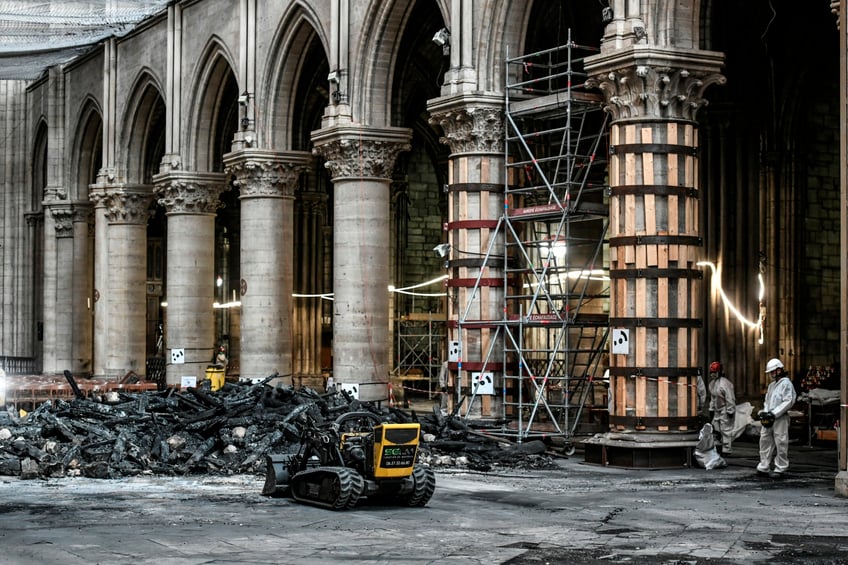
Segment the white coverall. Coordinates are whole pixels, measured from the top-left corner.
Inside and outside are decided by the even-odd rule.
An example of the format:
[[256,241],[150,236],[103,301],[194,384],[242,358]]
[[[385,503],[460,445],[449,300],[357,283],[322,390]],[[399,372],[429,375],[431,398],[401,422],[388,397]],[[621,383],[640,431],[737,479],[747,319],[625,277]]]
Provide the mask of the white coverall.
[[711,375],[709,385],[710,397],[710,409],[713,413],[712,423],[714,430],[720,434],[723,453],[730,453],[732,449],[733,432],[736,409],[735,391],[732,382],[723,375],[718,375],[714,377]]
[[762,425],[759,444],[760,461],[756,469],[761,472],[769,472],[772,460],[774,456],[774,473],[784,473],[789,466],[788,455],[790,418],[788,412],[796,400],[794,385],[785,373],[782,377],[770,383],[765,396],[763,411],[773,413],[775,417],[775,423],[769,428]]

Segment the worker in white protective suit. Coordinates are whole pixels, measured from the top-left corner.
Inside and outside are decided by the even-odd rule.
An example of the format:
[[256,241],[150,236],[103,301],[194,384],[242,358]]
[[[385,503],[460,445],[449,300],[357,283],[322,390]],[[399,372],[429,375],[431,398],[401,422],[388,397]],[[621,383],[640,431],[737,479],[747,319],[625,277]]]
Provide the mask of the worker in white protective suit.
[[[771,380],[766,393],[763,408],[758,414],[757,418],[762,424],[759,443],[760,461],[757,467],[757,475],[762,476],[768,476],[774,479],[782,478],[789,465],[788,456],[790,417],[788,413],[796,400],[796,394],[794,386],[781,361],[777,357],[768,361],[765,372],[770,376]],[[772,461],[774,465],[772,470]]]
[[722,364],[718,361],[713,361],[709,368],[709,380],[710,404],[709,408],[712,415],[712,425],[715,432],[720,438],[723,456],[732,453],[733,434],[736,409],[735,389],[733,384],[725,375]]

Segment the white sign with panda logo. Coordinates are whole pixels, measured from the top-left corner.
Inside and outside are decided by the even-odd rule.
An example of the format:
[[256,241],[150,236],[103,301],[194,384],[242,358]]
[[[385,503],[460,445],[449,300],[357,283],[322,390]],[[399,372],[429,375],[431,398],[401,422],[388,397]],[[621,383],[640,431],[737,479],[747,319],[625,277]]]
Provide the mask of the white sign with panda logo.
[[493,373],[489,372],[472,372],[471,376],[472,378],[472,394],[483,395],[494,395],[494,386]]
[[629,354],[629,329],[612,329],[612,354]]

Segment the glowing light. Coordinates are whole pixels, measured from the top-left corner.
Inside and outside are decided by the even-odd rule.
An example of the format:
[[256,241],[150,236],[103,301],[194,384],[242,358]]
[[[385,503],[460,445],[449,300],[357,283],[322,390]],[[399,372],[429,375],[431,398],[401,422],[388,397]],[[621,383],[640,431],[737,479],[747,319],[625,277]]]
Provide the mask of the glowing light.
[[719,269],[711,262],[707,261],[697,262],[697,266],[707,266],[712,270],[711,283],[715,289],[717,289],[726,308],[732,312],[741,323],[753,329],[757,329],[759,333],[759,344],[764,343],[763,323],[765,315],[765,309],[762,303],[765,293],[765,285],[762,273],[758,273],[759,290],[758,297],[761,304],[758,310],[758,317],[756,321],[750,320],[730,301],[721,284],[721,277]]
[[300,298],[320,298],[324,300],[328,300],[333,301],[333,293],[313,294],[303,294],[293,293],[291,297]]
[[414,296],[431,297],[443,297],[447,295],[446,293],[424,293],[408,292],[412,290],[432,285],[448,279],[448,275],[442,275],[433,279],[420,283],[401,288],[397,288],[393,285],[388,285],[388,291],[391,293],[396,293]]
[[235,301],[231,302],[223,303],[213,302],[213,309],[223,309],[236,308],[241,306],[241,301]]
[[[548,284],[559,282],[568,279],[583,279],[595,281],[609,281],[610,279],[605,270],[601,269],[575,269],[562,273],[552,274],[547,277]],[[522,284],[523,288],[534,289],[543,283],[537,282],[529,282]]]

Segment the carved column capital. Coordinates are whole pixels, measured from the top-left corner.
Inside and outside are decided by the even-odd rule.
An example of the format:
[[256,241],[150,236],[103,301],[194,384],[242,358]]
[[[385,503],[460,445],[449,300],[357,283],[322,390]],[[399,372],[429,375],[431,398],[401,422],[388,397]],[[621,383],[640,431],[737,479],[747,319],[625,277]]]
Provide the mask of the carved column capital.
[[724,84],[727,79],[719,72],[724,61],[721,53],[665,50],[654,47],[634,46],[611,56],[604,55],[592,57],[587,60],[586,69],[589,74],[587,86],[599,88],[605,95],[608,109],[614,120],[627,119],[674,119],[694,121],[698,110],[709,103],[703,95],[711,84]]
[[230,153],[224,156],[225,173],[234,177],[234,185],[240,189],[240,198],[261,197],[274,197],[293,198],[301,174],[308,166],[312,158],[310,154],[305,152],[278,152],[248,149]]
[[73,224],[80,222],[88,222],[90,217],[91,210],[91,206],[89,202],[66,202],[46,205],[46,208],[50,213],[54,221],[55,236],[58,238],[69,238],[74,236]]
[[93,185],[90,191],[90,198],[98,208],[105,208],[105,217],[109,223],[134,224],[146,224],[151,214],[150,205],[154,197],[152,187],[143,185],[135,187]]
[[73,236],[73,213],[71,205],[68,202],[63,204],[53,204],[46,207],[49,211],[53,219],[56,238],[65,238]]
[[219,195],[230,188],[226,175],[222,173],[202,173],[182,171],[172,171],[153,177],[155,187],[154,191],[159,203],[166,208],[166,214],[214,214],[221,206]]
[[329,170],[333,180],[344,178],[368,178],[391,179],[397,157],[403,152],[410,150],[411,131],[405,128],[371,128],[346,125],[327,128],[313,132],[312,139],[315,146],[315,153],[325,157],[325,167]]
[[449,146],[452,153],[503,153],[505,125],[504,116],[504,103],[503,98],[474,96],[458,96],[460,97],[440,98],[428,102],[428,110],[430,114],[429,123],[433,126],[439,126],[445,135],[440,138],[440,142]]
[[27,226],[33,227],[42,224],[44,220],[44,212],[26,212],[24,216]]

